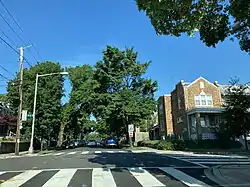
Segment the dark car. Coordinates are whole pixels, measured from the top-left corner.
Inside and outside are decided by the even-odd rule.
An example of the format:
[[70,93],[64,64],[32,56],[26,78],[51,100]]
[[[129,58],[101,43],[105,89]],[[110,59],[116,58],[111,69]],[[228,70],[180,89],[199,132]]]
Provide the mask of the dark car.
[[76,146],[75,141],[73,140],[69,141],[67,141],[66,144],[66,149],[70,148],[74,149]]
[[87,146],[90,147],[96,147],[97,145],[97,141],[95,140],[88,140],[87,142]]
[[114,137],[110,137],[106,139],[105,146],[108,147],[118,147],[118,140]]
[[80,140],[78,146],[82,147],[86,146],[86,142],[87,144],[86,140]]

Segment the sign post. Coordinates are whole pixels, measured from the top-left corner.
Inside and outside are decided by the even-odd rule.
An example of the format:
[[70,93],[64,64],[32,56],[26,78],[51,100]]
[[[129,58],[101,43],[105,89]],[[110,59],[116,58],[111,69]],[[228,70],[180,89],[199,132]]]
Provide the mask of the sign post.
[[133,147],[132,143],[132,139],[134,131],[134,126],[135,125],[132,124],[128,125],[128,131],[129,139],[130,147],[132,148]]

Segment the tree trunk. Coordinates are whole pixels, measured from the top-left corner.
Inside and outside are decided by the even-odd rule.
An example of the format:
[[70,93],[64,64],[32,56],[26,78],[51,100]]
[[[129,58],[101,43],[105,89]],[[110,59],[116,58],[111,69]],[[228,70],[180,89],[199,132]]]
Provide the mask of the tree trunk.
[[126,126],[129,139],[129,144],[130,148],[133,148],[133,144],[132,137],[129,136],[128,126],[129,124],[129,120],[127,115],[126,120]]
[[61,123],[60,130],[58,136],[57,147],[61,147],[63,142],[63,136],[65,127],[65,123]]
[[247,153],[248,149],[248,145],[247,138],[247,134],[245,132],[244,136],[245,146],[245,150]]
[[40,151],[44,150],[43,149],[43,138],[41,138],[41,144]]

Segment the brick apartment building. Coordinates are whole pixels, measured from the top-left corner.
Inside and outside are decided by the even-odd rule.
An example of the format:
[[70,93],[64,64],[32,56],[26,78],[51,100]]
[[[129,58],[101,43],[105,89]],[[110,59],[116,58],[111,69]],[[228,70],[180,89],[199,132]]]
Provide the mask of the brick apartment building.
[[181,81],[177,84],[175,88],[170,95],[165,95],[160,97],[158,101],[159,136],[163,139],[167,136],[171,136],[174,135],[182,139],[216,139],[215,133],[221,121],[221,114],[223,110],[222,102],[223,104],[222,96],[223,92],[227,86],[223,85],[219,85],[216,81],[212,83],[202,77],[201,77],[190,83],[185,82]]

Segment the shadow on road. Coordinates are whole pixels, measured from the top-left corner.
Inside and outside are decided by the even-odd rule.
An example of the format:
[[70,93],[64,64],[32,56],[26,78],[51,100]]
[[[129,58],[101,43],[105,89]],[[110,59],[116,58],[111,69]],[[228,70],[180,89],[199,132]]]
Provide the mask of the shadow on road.
[[95,154],[95,158],[89,158],[88,161],[92,163],[95,163],[100,164],[107,167],[132,167],[130,168],[137,167],[191,167],[196,166],[198,165],[194,164],[177,159],[174,158],[161,155],[154,153],[148,152],[146,153],[119,153],[113,154],[105,153]]

